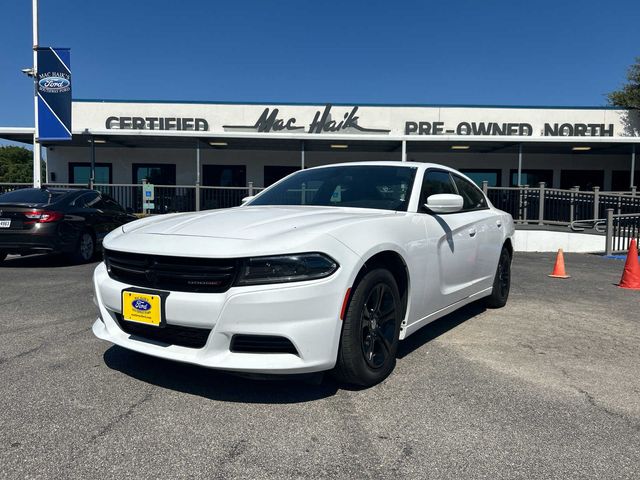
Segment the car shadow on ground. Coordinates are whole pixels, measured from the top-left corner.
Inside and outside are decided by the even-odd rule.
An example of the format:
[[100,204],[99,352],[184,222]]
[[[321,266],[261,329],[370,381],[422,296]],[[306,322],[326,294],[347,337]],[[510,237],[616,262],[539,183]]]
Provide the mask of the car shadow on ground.
[[114,345],[104,353],[104,361],[108,367],[144,382],[165,388],[203,397],[212,400],[231,402],[281,404],[307,402],[333,396],[338,390],[338,384],[326,374],[320,384],[318,376],[302,377],[297,378],[268,376],[247,378],[216,370],[157,358],[130,351]]
[[[106,365],[131,377],[156,386],[203,397],[212,400],[248,403],[299,403],[312,401],[333,396],[340,388],[350,390],[359,390],[363,388],[341,385],[329,374],[307,377],[268,376],[260,377],[243,377],[202,367],[156,358],[128,350],[114,345],[105,352],[103,357]],[[429,324],[400,343],[397,358],[402,359],[436,338],[486,310],[485,306],[480,302],[475,302]]]
[[397,354],[397,358],[401,359],[409,355],[414,351],[461,324],[474,317],[484,312],[487,308],[482,301],[477,301],[461,308],[433,322],[428,324],[404,340],[400,342]]
[[[8,256],[4,261],[0,262],[0,268],[47,268],[68,267],[76,265],[67,256],[60,254],[33,254],[24,256],[12,255]],[[91,263],[98,261],[97,256]]]

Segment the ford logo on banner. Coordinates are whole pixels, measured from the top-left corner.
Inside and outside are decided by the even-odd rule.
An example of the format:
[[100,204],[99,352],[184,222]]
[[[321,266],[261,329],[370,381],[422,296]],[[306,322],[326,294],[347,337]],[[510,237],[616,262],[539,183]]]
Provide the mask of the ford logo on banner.
[[70,81],[64,77],[58,76],[48,76],[43,78],[38,82],[41,89],[46,92],[53,93],[68,91],[70,87]]
[[36,84],[37,104],[37,136],[42,143],[72,139],[72,93],[73,83],[70,66],[70,50],[65,48],[37,47],[37,59],[38,71]]

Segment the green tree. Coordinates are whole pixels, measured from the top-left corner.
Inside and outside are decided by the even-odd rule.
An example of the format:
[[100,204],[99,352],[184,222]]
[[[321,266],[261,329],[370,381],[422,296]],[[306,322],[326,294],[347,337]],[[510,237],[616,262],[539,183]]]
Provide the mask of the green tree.
[[614,106],[629,108],[640,108],[640,57],[636,57],[635,62],[628,68],[627,75],[627,83],[621,87],[621,89],[610,92],[607,96],[609,103]]
[[[0,182],[15,183],[31,183],[33,179],[32,174],[33,152],[25,148],[12,146],[2,146],[0,149]],[[46,169],[45,163],[41,162],[41,178],[43,179]]]

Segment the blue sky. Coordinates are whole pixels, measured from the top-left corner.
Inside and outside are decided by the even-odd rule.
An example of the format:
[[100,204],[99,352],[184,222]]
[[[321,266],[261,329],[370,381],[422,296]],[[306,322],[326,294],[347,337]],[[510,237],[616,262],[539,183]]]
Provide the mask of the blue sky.
[[[628,65],[640,54],[640,1],[624,0],[615,2],[539,0],[535,2],[515,1],[339,1],[311,2],[283,0],[277,1],[133,1],[41,0],[41,45],[71,47],[74,98],[306,102],[539,105],[604,105],[606,93],[622,85]],[[2,26],[0,30],[0,126],[32,126],[32,84],[19,70],[31,65],[31,1],[6,1],[0,7]]]

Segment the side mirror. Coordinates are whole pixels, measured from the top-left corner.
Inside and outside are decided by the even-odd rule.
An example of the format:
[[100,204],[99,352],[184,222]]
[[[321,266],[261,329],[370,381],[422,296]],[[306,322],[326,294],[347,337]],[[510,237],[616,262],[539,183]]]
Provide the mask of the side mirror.
[[256,196],[254,195],[250,196],[249,196],[242,198],[241,203],[244,204],[249,201],[253,199]]
[[455,194],[435,194],[428,197],[427,201],[424,205],[428,210],[434,213],[454,213],[462,210],[464,202],[463,197]]

